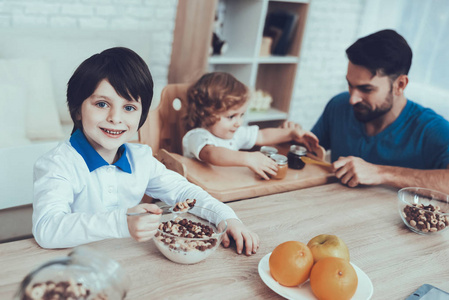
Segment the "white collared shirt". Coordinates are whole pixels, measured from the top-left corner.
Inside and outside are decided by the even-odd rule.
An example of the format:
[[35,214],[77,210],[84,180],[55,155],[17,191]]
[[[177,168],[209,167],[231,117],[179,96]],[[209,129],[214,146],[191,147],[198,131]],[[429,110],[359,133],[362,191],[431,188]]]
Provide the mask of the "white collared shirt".
[[197,206],[204,207],[216,212],[221,216],[221,220],[209,220],[215,223],[224,219],[237,218],[235,212],[229,207],[211,196],[199,187],[190,183],[183,177],[177,173],[166,169],[164,165],[154,158],[150,147],[139,144],[126,144],[125,155],[131,168],[131,173],[124,172],[118,166],[106,164],[90,172],[83,156],[74,148],[68,139],[40,158],[36,163],[34,169],[33,233],[38,244],[45,248],[65,248],[109,238],[118,238],[129,237],[126,210],[139,204],[144,194],[163,201],[169,205],[188,199],[197,199]]

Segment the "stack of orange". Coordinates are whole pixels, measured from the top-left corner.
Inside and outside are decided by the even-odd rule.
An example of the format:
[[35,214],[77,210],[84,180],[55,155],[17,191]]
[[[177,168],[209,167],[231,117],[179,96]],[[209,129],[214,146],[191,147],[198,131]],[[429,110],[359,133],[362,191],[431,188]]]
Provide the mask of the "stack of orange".
[[[318,299],[323,300],[331,299],[336,300],[350,299],[355,293],[357,288],[358,280],[356,272],[349,261],[349,255],[339,255],[332,251],[327,254],[319,253],[319,259],[316,259],[318,255],[316,250],[310,251],[311,241],[321,236],[318,236],[309,241],[308,245],[297,241],[287,241],[277,246],[273,251],[270,257],[269,262],[270,272],[272,276],[279,284],[290,287],[300,285],[309,279],[311,288],[314,294]],[[343,243],[345,248],[347,246]]]

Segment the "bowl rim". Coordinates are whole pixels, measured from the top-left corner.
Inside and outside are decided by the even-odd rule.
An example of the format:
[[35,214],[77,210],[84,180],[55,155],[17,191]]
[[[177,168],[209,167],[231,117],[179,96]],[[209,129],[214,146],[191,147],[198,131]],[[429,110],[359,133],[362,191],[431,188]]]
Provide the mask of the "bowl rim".
[[[432,235],[440,233],[447,230],[448,226],[442,229],[435,231],[431,231],[425,232],[411,226],[407,221],[403,214],[403,208],[407,206],[412,207],[414,203],[410,202],[406,200],[400,196],[403,192],[414,192],[423,191],[427,192],[431,195],[432,194],[437,194],[442,196],[441,202],[446,198],[444,204],[449,208],[449,194],[436,190],[428,188],[416,187],[408,187],[398,190],[398,199],[399,203],[398,207],[400,216],[404,224],[412,231],[418,234],[423,235]],[[416,207],[420,210],[427,212],[433,213],[435,212],[427,208],[422,208]],[[449,217],[449,210],[446,212],[438,212],[438,214],[444,216]],[[438,201],[438,199],[429,198],[427,199],[429,202],[434,201]],[[417,203],[422,203],[421,200]]]
[[[224,227],[222,232],[216,233],[214,231],[214,235],[210,237],[200,238],[195,238],[183,237],[171,234],[163,231],[159,229],[158,225],[157,230],[158,233],[166,235],[172,238],[182,239],[180,240],[206,241],[214,238],[220,241],[224,234],[226,233],[228,225],[226,219],[222,219],[223,222],[224,220]],[[210,209],[199,206],[194,206],[192,209],[185,212],[179,213],[175,213],[173,212],[166,215],[172,215],[191,214],[198,218],[199,218],[208,222],[214,225],[217,230],[218,228],[218,224],[214,224],[214,223],[195,214],[193,214],[192,210],[196,208],[202,209],[214,214],[217,216],[220,216],[214,211],[210,210]],[[156,234],[153,238],[157,240]],[[162,224],[162,222],[158,224]]]
[[[400,196],[402,192],[415,191],[419,191],[419,190],[441,195],[446,198],[446,202],[445,204],[449,206],[449,194],[433,189],[428,188],[416,187],[406,187],[401,189],[397,192],[398,198],[399,201],[407,205],[411,205],[414,203],[409,203],[411,202],[405,200],[404,197],[400,197]],[[440,212],[441,214],[445,214],[445,215],[449,214],[449,210],[448,212]],[[437,201],[439,199],[429,199],[429,201],[433,201],[433,200]],[[422,209],[427,211],[428,210],[424,208],[420,208]],[[445,199],[441,199],[442,201]]]

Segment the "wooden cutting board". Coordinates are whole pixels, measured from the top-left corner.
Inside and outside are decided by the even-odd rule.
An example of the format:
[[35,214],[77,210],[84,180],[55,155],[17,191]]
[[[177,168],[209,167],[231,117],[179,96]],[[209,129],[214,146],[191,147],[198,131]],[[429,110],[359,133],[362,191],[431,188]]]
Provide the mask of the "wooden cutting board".
[[278,193],[310,187],[337,181],[334,174],[329,172],[329,168],[321,166],[308,164],[301,170],[288,169],[286,177],[280,180],[273,179],[268,181],[261,179],[247,167],[224,167],[216,166],[193,159],[187,158],[175,153],[170,153],[165,150],[161,150],[157,155],[158,159],[170,169],[175,171],[186,177],[189,181],[196,184],[201,187],[213,196],[223,202],[231,201]]

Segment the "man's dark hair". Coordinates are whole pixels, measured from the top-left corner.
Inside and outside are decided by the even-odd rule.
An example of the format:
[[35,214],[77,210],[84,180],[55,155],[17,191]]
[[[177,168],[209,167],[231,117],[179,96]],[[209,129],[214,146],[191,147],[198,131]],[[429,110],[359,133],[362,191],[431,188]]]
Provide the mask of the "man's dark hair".
[[411,66],[412,58],[412,51],[406,40],[394,30],[387,29],[380,31],[359,39],[346,50],[346,53],[351,63],[368,68],[374,77],[377,73],[382,76],[388,76],[393,80],[403,74],[407,75]]
[[147,118],[153,95],[153,80],[147,65],[139,55],[130,49],[121,47],[114,47],[94,55],[84,61],[75,71],[68,83],[67,92],[67,102],[71,117],[74,123],[74,127],[72,133],[78,129],[82,129],[82,123],[77,117],[81,109],[82,103],[93,94],[99,84],[103,80],[107,80],[120,96],[130,101],[140,99],[142,106],[142,113],[139,125],[139,129],[143,124]]

